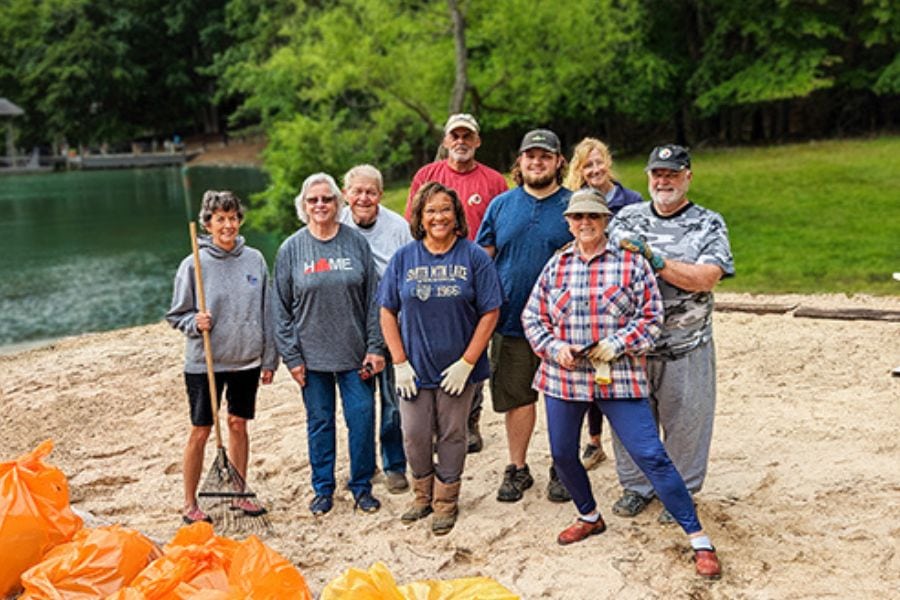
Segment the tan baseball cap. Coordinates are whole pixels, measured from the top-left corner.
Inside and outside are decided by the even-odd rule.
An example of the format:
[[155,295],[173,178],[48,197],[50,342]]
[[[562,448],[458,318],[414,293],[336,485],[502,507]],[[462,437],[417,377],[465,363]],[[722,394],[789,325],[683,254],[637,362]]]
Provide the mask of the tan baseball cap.
[[605,199],[600,192],[592,189],[584,189],[574,192],[570,198],[568,206],[564,212],[564,215],[579,214],[589,214],[593,213],[611,215],[612,213],[607,206]]
[[479,133],[479,125],[476,119],[471,114],[465,113],[458,113],[450,116],[447,121],[444,128],[445,135],[454,129],[462,127],[470,130],[476,133]]

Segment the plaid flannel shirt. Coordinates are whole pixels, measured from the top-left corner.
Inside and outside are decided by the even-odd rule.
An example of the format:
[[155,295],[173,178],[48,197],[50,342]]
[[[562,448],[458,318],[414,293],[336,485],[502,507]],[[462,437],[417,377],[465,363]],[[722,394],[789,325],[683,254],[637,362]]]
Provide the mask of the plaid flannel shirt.
[[[542,360],[533,382],[533,388],[548,395],[567,400],[590,401],[594,398],[616,399],[648,397],[648,389],[645,353],[652,348],[663,324],[663,305],[655,277],[649,264],[641,255],[608,245],[601,254],[585,261],[572,243],[553,256],[543,270],[533,289],[522,316],[525,333],[534,351]],[[592,365],[587,357],[577,359],[577,367],[572,370],[563,368],[556,360],[560,350],[567,345],[579,347],[604,339],[611,341],[616,351],[616,357],[611,364],[612,384],[595,384]]]

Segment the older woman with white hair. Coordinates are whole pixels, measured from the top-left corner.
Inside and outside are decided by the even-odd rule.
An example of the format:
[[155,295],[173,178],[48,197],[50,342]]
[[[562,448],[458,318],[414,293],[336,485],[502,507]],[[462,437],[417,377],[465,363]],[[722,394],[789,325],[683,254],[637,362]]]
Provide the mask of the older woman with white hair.
[[308,447],[315,495],[309,506],[314,515],[322,515],[332,510],[335,487],[335,383],[339,387],[349,440],[350,470],[349,488],[354,498],[354,508],[366,512],[376,512],[381,504],[372,494],[371,480],[375,466],[374,374],[384,369],[384,348],[375,301],[378,279],[370,246],[362,235],[337,220],[344,202],[339,188],[330,174],[316,173],[306,179],[296,200],[298,217],[308,225],[287,238],[278,250],[275,266],[275,333],[277,347],[294,380],[300,385],[307,414]]

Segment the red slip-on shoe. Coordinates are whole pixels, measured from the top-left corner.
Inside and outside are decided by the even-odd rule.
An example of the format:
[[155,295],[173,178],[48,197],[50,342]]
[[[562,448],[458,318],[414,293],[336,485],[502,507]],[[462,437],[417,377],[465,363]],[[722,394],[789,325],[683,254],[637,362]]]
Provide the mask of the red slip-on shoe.
[[715,549],[698,549],[694,550],[694,556],[696,572],[699,576],[709,579],[718,579],[721,575],[721,567]]
[[559,534],[557,540],[560,545],[566,545],[581,541],[590,536],[600,534],[606,530],[606,526],[601,516],[595,523],[588,522],[579,518],[574,523]]

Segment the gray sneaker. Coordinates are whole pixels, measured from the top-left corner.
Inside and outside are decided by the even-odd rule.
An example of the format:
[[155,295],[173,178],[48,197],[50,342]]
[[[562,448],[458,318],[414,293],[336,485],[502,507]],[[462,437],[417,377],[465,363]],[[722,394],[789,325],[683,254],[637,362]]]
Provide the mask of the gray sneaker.
[[572,499],[571,495],[559,479],[554,466],[550,466],[550,478],[547,490],[547,496],[550,501],[558,503],[568,502]]
[[523,492],[532,486],[534,482],[527,464],[520,469],[517,469],[514,464],[510,464],[505,469],[503,481],[498,491],[497,500],[501,502],[515,502],[519,500],[523,497]]
[[385,485],[388,492],[392,494],[399,494],[409,490],[409,483],[404,473],[397,471],[388,471],[385,475]]
[[613,512],[617,515],[627,517],[634,517],[643,511],[650,502],[651,498],[646,498],[631,490],[625,490],[622,496],[614,504],[612,508]]
[[675,524],[676,520],[672,514],[668,510],[664,508],[658,517],[658,523],[662,525],[666,525]]
[[582,457],[582,461],[583,465],[586,470],[592,470],[598,467],[600,463],[606,460],[607,456],[601,446],[595,445],[592,443],[588,443],[585,447]]

